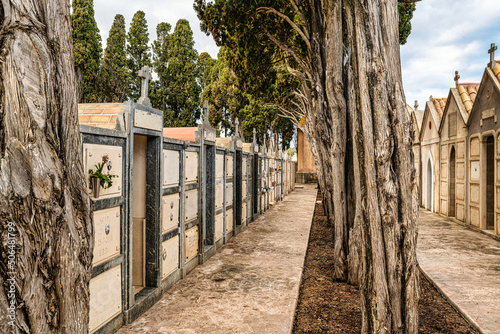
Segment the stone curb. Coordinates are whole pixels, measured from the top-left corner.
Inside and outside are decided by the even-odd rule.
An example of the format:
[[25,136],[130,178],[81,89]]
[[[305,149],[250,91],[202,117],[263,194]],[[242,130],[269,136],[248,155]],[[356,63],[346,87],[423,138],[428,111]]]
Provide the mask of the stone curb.
[[452,307],[454,309],[461,315],[464,320],[480,334],[484,334],[484,332],[478,324],[463,310],[450,298],[446,295],[446,294],[441,288],[423,268],[418,265],[418,267],[420,271],[427,279],[432,285],[439,293]]

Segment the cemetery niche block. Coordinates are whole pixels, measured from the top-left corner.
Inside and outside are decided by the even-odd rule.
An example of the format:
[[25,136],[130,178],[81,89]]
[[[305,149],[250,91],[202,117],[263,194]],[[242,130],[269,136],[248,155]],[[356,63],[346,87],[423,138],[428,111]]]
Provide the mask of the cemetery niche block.
[[122,147],[116,146],[92,144],[83,144],[84,158],[84,169],[87,180],[87,184],[89,184],[88,170],[91,169],[95,170],[95,164],[103,162],[103,158],[107,157],[108,162],[106,164],[103,169],[103,173],[107,174],[108,173],[112,175],[117,175],[117,177],[113,179],[113,183],[111,187],[107,189],[101,188],[99,198],[104,198],[117,197],[122,195],[122,180],[123,166]]
[[216,179],[222,179],[224,176],[224,155],[222,154],[216,154]]
[[199,234],[198,226],[195,226],[185,231],[185,261],[186,263],[193,259],[197,257],[199,249],[198,250]]
[[164,279],[174,272],[175,270],[179,268],[179,235],[163,242],[162,245],[162,279]]
[[242,213],[241,217],[242,223],[246,222],[247,216],[247,204],[246,202],[242,204]]
[[224,214],[222,212],[215,217],[215,231],[214,236],[215,242],[219,241],[223,236],[224,232],[223,223],[224,218]]
[[226,205],[229,205],[233,203],[233,184],[231,183],[227,183],[225,189],[225,199]]
[[179,185],[179,170],[180,166],[179,161],[180,152],[172,150],[163,150],[163,187],[170,187]]
[[230,155],[226,156],[226,177],[228,178],[232,178],[233,176],[233,156],[228,156]]
[[224,191],[224,185],[221,181],[220,183],[217,183],[215,189],[215,209],[218,210],[222,208],[223,207],[224,199],[223,201]]
[[233,230],[233,209],[230,209],[226,211],[225,223],[226,227],[226,234],[232,232]]
[[186,191],[185,194],[185,222],[188,222],[197,218],[198,216],[198,189],[191,189],[193,190]]
[[179,219],[179,193],[170,195],[163,196],[162,204],[163,208],[162,229],[163,233],[167,232],[178,227]]
[[94,221],[95,239],[93,263],[94,266],[98,265],[120,254],[120,206],[112,208],[96,211],[94,213]]
[[90,300],[89,323],[89,327],[90,333],[93,333],[106,323],[122,312],[121,305],[121,265],[119,265],[91,279],[89,289],[90,287]]
[[247,196],[247,181],[243,181],[242,184],[242,200],[245,200]]
[[188,184],[193,183],[197,183],[198,181],[198,152],[192,152],[186,151],[185,154],[185,183]]

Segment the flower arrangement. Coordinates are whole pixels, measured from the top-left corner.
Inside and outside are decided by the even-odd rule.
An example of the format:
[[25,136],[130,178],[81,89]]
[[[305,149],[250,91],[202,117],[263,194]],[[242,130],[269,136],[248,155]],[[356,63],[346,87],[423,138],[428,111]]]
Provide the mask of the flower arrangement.
[[[110,174],[109,171],[111,168],[111,162],[108,155],[104,155],[102,158],[102,162],[95,164],[94,169],[90,169],[88,171],[90,179],[94,197],[97,198],[99,197],[99,188],[107,189],[111,187],[113,183],[113,178],[117,177],[117,175]],[[103,171],[105,165],[108,169],[108,173],[106,175]]]

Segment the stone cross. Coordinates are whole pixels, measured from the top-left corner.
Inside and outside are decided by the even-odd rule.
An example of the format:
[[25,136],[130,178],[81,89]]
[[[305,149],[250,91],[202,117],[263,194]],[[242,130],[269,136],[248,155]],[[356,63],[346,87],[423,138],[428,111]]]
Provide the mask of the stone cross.
[[418,100],[415,100],[414,109],[416,112],[418,110],[419,104],[418,105]]
[[432,102],[433,101],[433,97],[434,96],[430,95],[429,100],[430,101]]
[[148,90],[149,80],[151,79],[151,75],[149,66],[144,66],[139,70],[138,75],[141,79],[141,96],[138,101],[139,104],[142,104],[150,107],[151,105],[150,101],[148,97]]
[[456,82],[456,86],[458,89],[458,83],[459,85],[458,81],[459,83],[460,76],[458,71],[455,71],[455,75],[454,80]]
[[493,44],[492,42],[491,47],[488,51],[488,52],[490,55],[490,65],[493,69],[494,66],[495,60],[495,52],[497,49],[497,47],[494,42]]
[[239,137],[239,121],[238,117],[236,117],[235,122],[235,136],[238,137]]
[[207,100],[205,100],[203,106],[204,111],[204,115],[203,119],[204,123],[209,124],[209,104]]
[[253,128],[253,143],[256,144],[256,128]]

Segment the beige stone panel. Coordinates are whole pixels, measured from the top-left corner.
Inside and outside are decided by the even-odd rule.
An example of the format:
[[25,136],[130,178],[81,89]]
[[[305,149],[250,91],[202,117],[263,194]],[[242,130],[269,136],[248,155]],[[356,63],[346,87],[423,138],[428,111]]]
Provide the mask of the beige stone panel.
[[443,215],[448,215],[448,201],[444,199],[442,199],[440,205],[441,205],[440,208],[440,213],[445,214]]
[[214,237],[216,242],[220,240],[223,236],[223,231],[224,231],[223,227],[224,215],[222,212],[215,217],[215,226]]
[[479,208],[474,206],[471,206],[470,209],[470,223],[475,226],[479,227],[480,225]]
[[480,150],[479,139],[476,137],[471,139],[470,148],[470,155],[473,156],[479,156],[480,152]]
[[178,227],[179,219],[179,194],[177,193],[171,195],[163,196],[162,203],[163,212],[162,223],[162,229],[163,233],[167,232]]
[[465,213],[465,208],[463,204],[457,203],[456,206],[456,218],[460,221],[464,221]]
[[457,200],[465,200],[465,185],[462,183],[456,183],[456,196]]
[[447,165],[449,164],[445,163],[442,163],[441,166],[441,177],[446,179],[447,177],[448,179],[448,170]]
[[441,184],[441,196],[443,197],[447,197],[448,195],[448,182],[446,181],[442,181]]
[[223,205],[224,187],[223,183],[217,183],[215,189],[215,204],[216,210],[222,209]]
[[233,156],[226,156],[226,177],[231,178],[233,177]]
[[172,150],[163,150],[163,187],[168,187],[175,186],[179,184],[179,162],[180,152]]
[[500,133],[497,137],[497,154],[500,154]]
[[94,333],[96,331],[103,325],[116,316],[121,313],[121,288],[122,284],[121,279],[121,264],[91,279],[89,288],[90,292],[89,319],[89,327],[90,333]]
[[457,159],[464,159],[465,157],[465,142],[462,141],[457,143]]
[[222,179],[224,176],[224,155],[222,154],[216,154],[216,179]]
[[120,254],[120,207],[119,206],[94,212],[94,221],[95,239],[93,257],[93,265],[95,266],[104,262]]
[[470,201],[473,203],[479,204],[480,192],[480,188],[479,184],[471,184],[470,187]]
[[496,195],[497,209],[500,209],[500,187],[497,186],[496,189]]
[[198,247],[199,237],[199,233],[198,226],[195,226],[185,231],[185,261],[186,263],[193,259],[197,257],[199,249]]
[[448,145],[442,145],[441,148],[441,159],[446,161],[448,158]]
[[242,184],[242,200],[244,200],[247,196],[247,181],[243,181]]
[[233,203],[233,183],[227,183],[225,189],[225,199],[226,205],[229,205]]
[[480,162],[478,161],[470,161],[470,180],[473,181],[479,181],[480,179]]
[[122,192],[122,181],[123,167],[122,147],[105,145],[89,144],[83,144],[84,158],[84,169],[88,185],[89,183],[88,169],[96,170],[95,164],[103,162],[103,157],[107,156],[109,160],[102,170],[106,174],[117,175],[117,177],[112,179],[112,185],[109,189],[100,188],[100,198],[107,198],[121,196]]
[[230,209],[226,211],[225,223],[226,229],[226,233],[233,231],[233,209]]
[[186,184],[195,183],[198,181],[198,152],[187,152],[189,151],[185,152],[185,182]]
[[245,223],[247,218],[247,204],[246,202],[242,204],[242,213],[241,215],[242,223]]
[[187,222],[197,218],[198,214],[198,189],[191,189],[193,190],[186,191],[185,194],[185,222]]
[[500,181],[500,160],[497,160],[496,173],[497,171],[497,181]]
[[459,180],[465,180],[465,163],[463,162],[457,162],[456,167],[456,179]]
[[155,114],[150,112],[138,109],[135,109],[134,126],[137,127],[154,130],[158,131],[162,131],[163,127],[163,119],[162,115]]
[[163,280],[179,268],[179,235],[163,242],[162,245],[162,278]]
[[242,159],[242,177],[246,177],[247,175],[247,158],[245,157],[243,158]]

